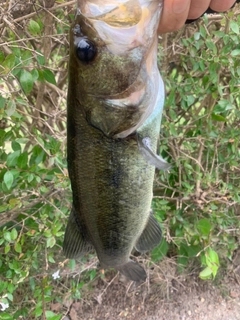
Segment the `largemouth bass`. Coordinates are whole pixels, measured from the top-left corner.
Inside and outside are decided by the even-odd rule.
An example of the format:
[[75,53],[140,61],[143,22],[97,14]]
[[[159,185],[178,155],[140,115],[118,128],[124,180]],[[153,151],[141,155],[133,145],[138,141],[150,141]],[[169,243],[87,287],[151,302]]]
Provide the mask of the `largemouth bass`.
[[164,86],[157,67],[157,37],[156,33],[161,11],[160,0],[79,0],[77,12],[70,34],[69,81],[67,107],[67,151],[68,167],[73,195],[73,204],[65,234],[63,249],[66,256],[70,258],[79,257],[94,248],[103,268],[113,267],[133,281],[146,280],[146,272],[140,265],[129,258],[134,247],[140,252],[149,251],[160,243],[162,235],[159,224],[151,212],[152,191],[155,168],[168,169],[169,165],[160,157],[155,154],[158,140],[164,97]]

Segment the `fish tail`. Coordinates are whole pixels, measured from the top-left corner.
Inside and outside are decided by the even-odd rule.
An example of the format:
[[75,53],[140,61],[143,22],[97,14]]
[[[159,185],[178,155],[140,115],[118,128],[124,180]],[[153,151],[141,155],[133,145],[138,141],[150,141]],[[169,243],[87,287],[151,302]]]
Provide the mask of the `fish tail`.
[[147,277],[146,271],[145,271],[143,267],[142,267],[137,263],[131,260],[129,260],[126,264],[116,267],[115,268],[121,273],[131,280],[134,281],[145,281]]

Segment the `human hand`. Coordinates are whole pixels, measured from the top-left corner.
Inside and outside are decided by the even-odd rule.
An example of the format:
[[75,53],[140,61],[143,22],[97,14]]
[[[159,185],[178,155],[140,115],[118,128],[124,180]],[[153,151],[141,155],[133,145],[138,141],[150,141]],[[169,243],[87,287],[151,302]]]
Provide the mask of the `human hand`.
[[186,19],[196,19],[200,17],[209,7],[213,10],[217,12],[222,12],[227,10],[231,8],[237,0],[163,0],[163,10],[158,30],[159,33],[163,33],[175,31],[181,28],[185,23]]

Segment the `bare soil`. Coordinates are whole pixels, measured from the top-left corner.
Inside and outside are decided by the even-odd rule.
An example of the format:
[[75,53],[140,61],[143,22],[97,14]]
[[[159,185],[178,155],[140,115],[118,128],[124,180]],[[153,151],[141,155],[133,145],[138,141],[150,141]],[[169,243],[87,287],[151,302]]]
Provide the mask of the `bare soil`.
[[228,266],[225,274],[219,274],[215,280],[202,280],[198,278],[199,268],[194,270],[187,274],[178,274],[176,264],[173,259],[166,258],[157,265],[145,266],[149,273],[147,282],[140,284],[133,283],[122,276],[111,272],[106,273],[104,278],[98,277],[93,283],[91,289],[85,292],[80,300],[68,300],[67,298],[64,306],[57,303],[52,305],[52,311],[58,311],[64,307],[63,320],[112,320],[117,319],[158,320],[240,320],[240,265],[232,264]]

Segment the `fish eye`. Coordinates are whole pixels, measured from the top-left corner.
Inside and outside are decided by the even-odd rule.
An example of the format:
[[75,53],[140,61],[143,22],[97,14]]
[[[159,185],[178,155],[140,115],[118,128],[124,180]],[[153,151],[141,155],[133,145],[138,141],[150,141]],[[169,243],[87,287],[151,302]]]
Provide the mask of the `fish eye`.
[[89,40],[83,38],[78,42],[76,50],[77,57],[78,57],[80,61],[85,62],[87,63],[92,61],[94,58],[97,52],[96,46]]

